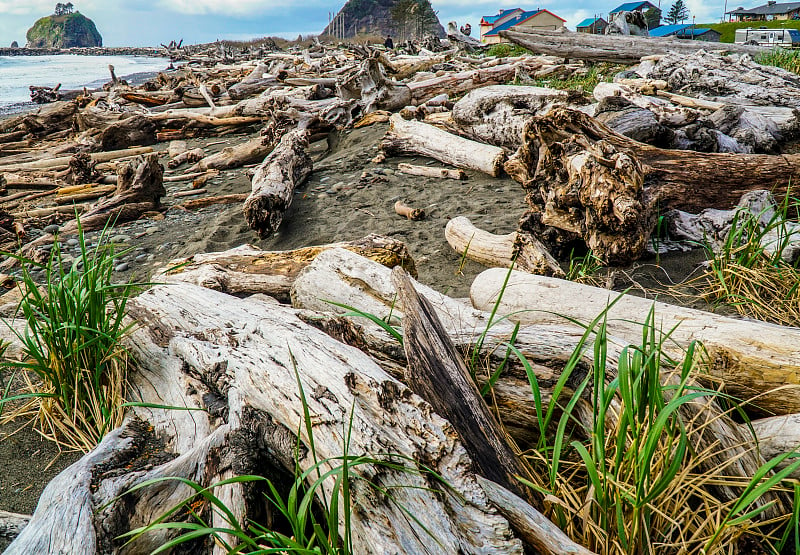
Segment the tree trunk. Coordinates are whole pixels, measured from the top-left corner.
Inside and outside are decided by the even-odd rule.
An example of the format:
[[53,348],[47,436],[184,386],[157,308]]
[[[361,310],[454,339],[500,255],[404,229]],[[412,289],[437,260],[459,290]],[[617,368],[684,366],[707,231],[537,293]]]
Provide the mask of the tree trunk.
[[312,172],[313,164],[305,149],[308,145],[305,131],[298,130],[285,134],[278,144],[257,169],[252,179],[252,192],[244,204],[244,214],[249,226],[258,233],[262,240],[276,231],[280,225],[286,211],[292,203],[296,187],[300,186]]
[[677,52],[690,55],[698,50],[729,52],[756,55],[767,51],[761,47],[699,41],[687,41],[678,39],[629,36],[611,36],[532,29],[525,32],[507,30],[499,32],[501,37],[530,50],[534,53],[557,56],[570,59],[619,64],[629,64],[638,62],[643,57]]
[[480,171],[494,177],[499,176],[506,156],[504,151],[500,148],[471,141],[446,132],[425,123],[404,120],[399,114],[394,114],[390,119],[390,128],[382,143],[382,147],[387,154],[409,154],[426,156],[456,167]]
[[365,114],[376,110],[396,111],[410,104],[412,97],[410,89],[407,85],[387,79],[382,72],[381,65],[378,59],[372,57],[365,60],[357,72],[337,85],[337,95],[344,100],[359,100],[362,105]]
[[207,171],[213,169],[222,170],[241,167],[245,165],[262,161],[273,149],[275,145],[270,139],[259,136],[242,143],[237,144],[231,147],[227,147],[217,153],[207,156],[198,162],[193,166],[186,170],[187,173],[192,173],[200,171]]
[[[693,309],[680,307],[571,282],[514,271],[504,289],[507,270],[491,269],[479,275],[473,283],[470,294],[474,306],[482,310],[493,310],[501,290],[502,294],[497,310],[498,314],[507,315],[514,321],[539,324],[564,322],[566,317],[589,323],[605,310],[611,302],[616,301],[608,311],[608,333],[637,345],[641,341],[643,324],[650,310],[655,309],[655,325],[658,332],[670,335],[664,345],[667,352],[680,357],[691,341],[701,342],[707,355],[707,368],[712,383],[721,382],[728,393],[746,402],[757,396],[748,406],[776,414],[800,413],[800,400],[796,394],[796,386],[800,385],[800,354],[792,347],[800,342],[800,333],[797,329],[758,322],[738,320]],[[703,381],[704,377],[698,374],[697,379]]]

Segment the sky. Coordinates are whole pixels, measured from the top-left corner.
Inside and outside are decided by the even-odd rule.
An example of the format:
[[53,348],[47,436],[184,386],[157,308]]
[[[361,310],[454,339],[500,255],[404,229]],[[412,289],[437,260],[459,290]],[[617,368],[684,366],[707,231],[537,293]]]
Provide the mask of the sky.
[[[156,46],[160,43],[183,39],[188,43],[203,43],[221,39],[240,40],[265,36],[281,36],[294,39],[297,35],[319,34],[328,23],[328,13],[337,11],[345,4],[343,0],[73,0],[76,9],[94,21],[107,46]],[[595,14],[605,15],[625,0],[534,0],[527,4],[511,0],[431,0],[444,27],[450,21],[457,21],[459,25],[469,22],[476,31],[481,16],[497,13],[501,8],[518,7],[528,10],[540,8],[547,9],[567,20],[567,26],[573,29],[578,22]],[[0,0],[0,46],[8,46],[15,40],[24,45],[26,31],[38,18],[52,13],[56,2],[51,0]],[[722,18],[726,1],[684,0],[698,23],[716,22]],[[728,10],[741,6],[752,7],[766,1],[727,0]],[[661,7],[665,14],[674,0],[662,0]]]

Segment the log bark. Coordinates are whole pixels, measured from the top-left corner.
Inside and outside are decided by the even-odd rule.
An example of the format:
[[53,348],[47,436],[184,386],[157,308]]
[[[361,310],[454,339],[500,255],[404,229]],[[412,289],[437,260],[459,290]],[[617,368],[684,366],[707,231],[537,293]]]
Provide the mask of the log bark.
[[382,143],[383,150],[389,154],[411,154],[427,156],[454,167],[476,170],[495,177],[500,175],[505,157],[505,152],[500,148],[471,141],[446,132],[425,123],[404,120],[396,113],[390,120],[390,128]]
[[430,302],[419,295],[408,277],[402,269],[394,269],[392,273],[392,283],[396,287],[400,304],[403,310],[403,344],[408,364],[404,382],[431,405],[436,412],[446,418],[456,429],[472,459],[478,473],[523,497],[530,503],[537,502],[532,491],[521,484],[519,478],[531,479],[530,470],[508,444],[500,426],[483,400],[461,356],[456,350]]
[[264,251],[250,245],[244,245],[224,252],[196,254],[190,257],[174,260],[155,274],[154,281],[168,283],[180,282],[189,283],[234,295],[267,294],[282,301],[290,299],[290,289],[300,271],[309,265],[320,252],[334,248],[344,248],[390,268],[401,266],[415,277],[416,273],[415,263],[404,243],[393,239],[376,235],[370,235],[360,240],[308,247],[287,251]]
[[[538,222],[582,238],[597,255],[608,262],[624,264],[636,259],[644,252],[654,222],[652,216],[657,206],[660,211],[671,208],[694,212],[709,208],[730,209],[747,191],[763,189],[765,183],[773,186],[776,196],[785,193],[790,182],[800,180],[800,155],[790,154],[778,156],[692,152],[662,149],[643,144],[618,134],[581,112],[564,108],[555,108],[546,116],[532,118],[526,127],[524,144],[505,165],[506,171],[529,191],[527,201]],[[554,247],[548,242],[544,243],[550,250]],[[523,230],[537,232],[522,225]]]
[[538,240],[526,233],[514,232],[503,235],[492,234],[474,226],[468,218],[461,216],[450,220],[445,229],[445,237],[449,245],[458,253],[469,259],[489,267],[514,267],[519,270],[541,275],[563,277],[564,273],[558,263]]
[[304,183],[313,170],[313,162],[305,150],[308,145],[305,131],[298,130],[285,134],[278,144],[257,169],[252,179],[252,192],[245,202],[243,208],[245,218],[251,228],[257,232],[261,238],[266,238],[277,230],[293,200],[295,189]]
[[106,127],[101,133],[100,142],[101,146],[104,151],[119,150],[133,146],[144,146],[151,145],[156,143],[156,125],[147,116],[136,115]]
[[612,36],[530,29],[525,32],[513,31],[500,31],[500,36],[535,53],[562,57],[570,59],[621,64],[636,63],[643,57],[677,52],[690,55],[698,50],[749,54],[754,56],[766,50],[761,47],[699,41],[687,41],[678,39],[628,36]]
[[671,334],[665,344],[666,351],[679,357],[691,341],[700,341],[704,347],[708,377],[698,375],[697,380],[722,383],[728,393],[746,402],[758,396],[747,406],[775,414],[786,414],[800,412],[797,389],[800,384],[800,355],[791,347],[800,341],[800,333],[797,329],[750,321],[738,320],[693,309],[679,307],[576,283],[514,271],[506,287],[502,289],[508,270],[490,269],[479,275],[473,283],[470,294],[474,306],[482,310],[493,309],[501,291],[497,314],[509,314],[512,320],[538,324],[563,322],[566,317],[589,323],[608,307],[609,303],[620,297],[608,311],[608,333],[637,345],[642,339],[642,325],[652,307],[655,311],[655,325],[658,332]]
[[415,165],[404,163],[402,163],[397,166],[399,171],[406,174],[425,177],[462,180],[468,179],[466,173],[462,170]]

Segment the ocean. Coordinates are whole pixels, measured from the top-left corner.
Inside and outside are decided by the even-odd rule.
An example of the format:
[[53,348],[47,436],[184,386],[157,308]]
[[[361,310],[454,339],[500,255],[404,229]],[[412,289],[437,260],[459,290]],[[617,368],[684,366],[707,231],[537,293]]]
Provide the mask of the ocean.
[[20,56],[8,57],[0,56],[0,114],[21,111],[30,105],[29,85],[54,87],[60,82],[63,89],[72,89],[84,87],[98,88],[110,79],[108,64],[114,65],[116,74],[119,78],[139,74],[151,74],[165,69],[169,64],[169,59],[131,56],[97,56],[56,55],[52,56]]

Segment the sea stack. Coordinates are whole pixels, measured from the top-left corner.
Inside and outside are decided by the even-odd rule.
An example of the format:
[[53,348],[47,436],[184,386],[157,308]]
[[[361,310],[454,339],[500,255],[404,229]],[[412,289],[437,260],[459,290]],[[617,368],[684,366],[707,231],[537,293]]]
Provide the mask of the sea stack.
[[58,3],[53,14],[40,19],[27,31],[27,48],[61,48],[84,47],[102,47],[102,38],[93,21],[76,11],[72,3]]
[[335,16],[334,15],[322,34],[336,38],[348,38],[361,35],[391,36],[402,41],[410,39],[419,39],[432,35],[442,38],[445,36],[445,32],[429,0],[349,0]]

